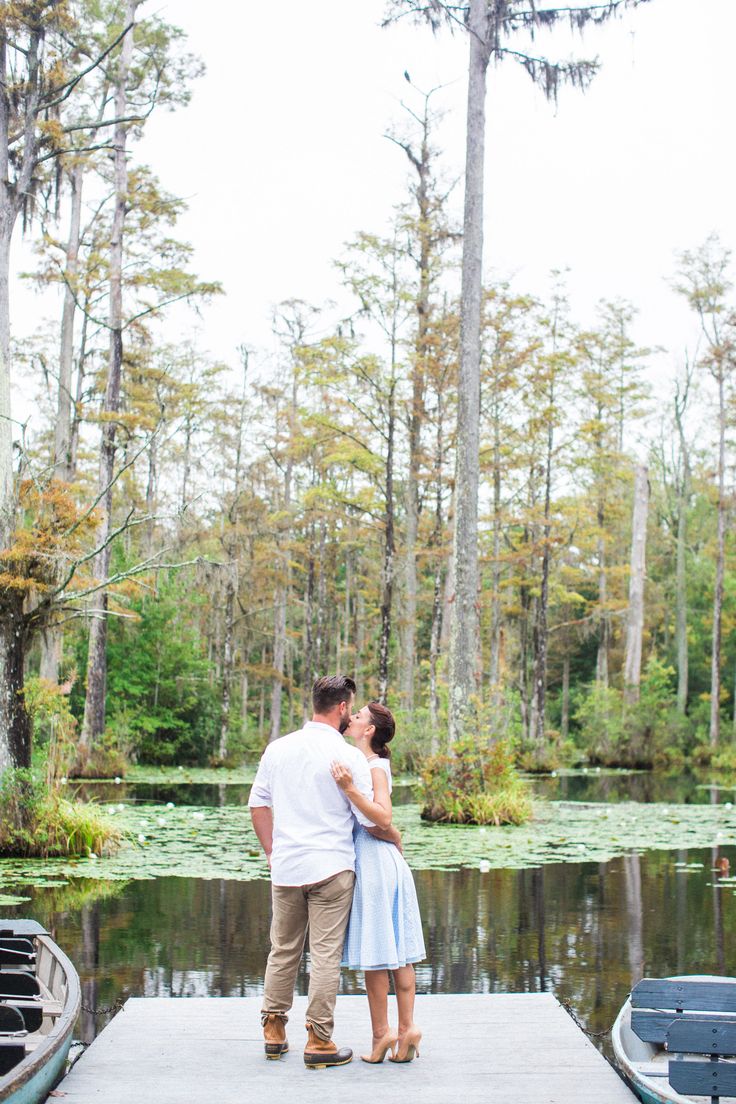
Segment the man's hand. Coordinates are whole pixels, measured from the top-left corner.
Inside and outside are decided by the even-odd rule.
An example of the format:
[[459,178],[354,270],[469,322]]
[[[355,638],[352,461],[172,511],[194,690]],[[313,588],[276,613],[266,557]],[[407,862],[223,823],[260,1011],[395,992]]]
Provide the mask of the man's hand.
[[397,847],[399,851],[403,854],[402,837],[401,833],[395,826],[391,825],[388,829],[380,829],[376,827],[367,828],[367,831],[375,838],[391,843]]

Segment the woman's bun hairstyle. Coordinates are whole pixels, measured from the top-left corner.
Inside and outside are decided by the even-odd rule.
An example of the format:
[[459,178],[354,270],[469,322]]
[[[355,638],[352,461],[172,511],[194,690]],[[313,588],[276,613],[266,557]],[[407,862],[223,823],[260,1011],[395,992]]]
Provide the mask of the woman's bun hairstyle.
[[378,702],[369,702],[368,707],[372,723],[376,729],[371,738],[371,750],[381,758],[390,759],[390,750],[387,745],[393,739],[395,732],[395,721],[390,709]]

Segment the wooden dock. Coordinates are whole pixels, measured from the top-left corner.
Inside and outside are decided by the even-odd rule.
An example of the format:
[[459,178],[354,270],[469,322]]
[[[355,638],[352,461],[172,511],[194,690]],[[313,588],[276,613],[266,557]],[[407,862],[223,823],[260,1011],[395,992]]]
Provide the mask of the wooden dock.
[[416,1019],[424,1033],[420,1058],[407,1065],[367,1065],[358,1058],[368,1047],[370,1029],[366,999],[361,996],[339,996],[336,1013],[335,1042],[353,1047],[355,1058],[349,1066],[318,1071],[307,1070],[303,1063],[305,997],[296,998],[287,1029],[292,1051],[278,1062],[267,1062],[263,1055],[258,998],[131,998],[58,1086],[66,1104],[271,1104],[288,1100],[304,1104],[330,1104],[333,1100],[353,1104],[405,1104],[408,1099],[426,1104],[489,1104],[631,1104],[636,1098],[551,994],[493,995],[422,995],[417,998]]

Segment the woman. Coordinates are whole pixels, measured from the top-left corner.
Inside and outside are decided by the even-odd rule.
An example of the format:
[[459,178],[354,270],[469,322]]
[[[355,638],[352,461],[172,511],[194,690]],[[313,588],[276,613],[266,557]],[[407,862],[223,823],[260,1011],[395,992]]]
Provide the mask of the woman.
[[[367,829],[356,824],[354,835],[356,858],[356,877],[354,897],[345,944],[343,966],[364,971],[373,1033],[372,1054],[361,1056],[365,1062],[380,1063],[390,1049],[393,1062],[408,1062],[419,1055],[420,1031],[413,1022],[415,991],[414,963],[426,957],[415,887],[411,873],[398,847],[373,837]],[[371,702],[353,715],[346,733],[369,761],[374,792],[372,801],[355,789],[349,768],[337,762],[332,764],[333,777],[352,803],[373,822],[381,825],[390,824],[392,787],[388,744],[394,736],[395,722],[391,712],[382,704]],[[389,970],[393,975],[399,1016],[398,1033],[391,1030],[388,1021]]]

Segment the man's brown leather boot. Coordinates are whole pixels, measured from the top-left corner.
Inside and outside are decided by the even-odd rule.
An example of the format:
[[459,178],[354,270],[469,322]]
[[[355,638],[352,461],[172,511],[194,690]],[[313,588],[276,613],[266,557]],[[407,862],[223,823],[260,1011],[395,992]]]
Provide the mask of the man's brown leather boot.
[[271,1013],[263,1016],[264,1047],[266,1058],[270,1060],[277,1060],[288,1051],[288,1042],[286,1037],[285,1018],[279,1014]]
[[307,1068],[314,1069],[320,1069],[347,1064],[352,1060],[352,1050],[346,1047],[338,1049],[334,1042],[321,1039],[314,1031],[310,1023],[306,1023],[308,1038],[304,1053],[304,1061]]

